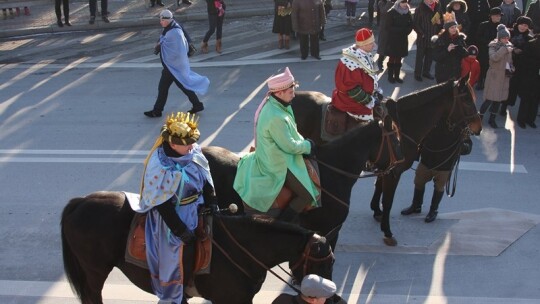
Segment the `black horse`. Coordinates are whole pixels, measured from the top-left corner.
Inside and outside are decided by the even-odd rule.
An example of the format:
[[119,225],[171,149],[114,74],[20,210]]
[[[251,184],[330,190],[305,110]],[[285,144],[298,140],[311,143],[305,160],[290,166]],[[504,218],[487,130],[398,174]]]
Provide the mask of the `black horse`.
[[[214,215],[213,235],[216,245],[213,250],[210,274],[199,274],[194,276],[195,285],[200,295],[216,304],[250,303],[263,284],[268,269],[287,261],[297,269],[295,279],[300,281],[304,274],[315,273],[327,278],[331,278],[334,259],[331,247],[324,237],[319,236],[312,231],[291,224],[255,217]],[[152,293],[149,271],[126,262],[124,257],[129,228],[134,214],[123,192],[96,192],[85,197],[72,199],[63,210],[61,221],[61,231],[64,269],[71,286],[83,304],[103,304],[101,292],[107,277],[114,267],[118,268],[128,277],[130,281],[143,290]],[[189,261],[184,260],[186,266]]]
[[[326,165],[319,165],[322,206],[300,214],[300,226],[315,231],[327,237],[331,245],[335,248],[341,226],[347,217],[349,210],[349,205],[352,189],[365,164],[368,159],[375,159],[378,154],[382,138],[382,129],[376,121],[367,125],[356,128],[337,139],[321,146],[317,147],[316,159]],[[225,208],[228,204],[233,202],[241,205],[241,199],[232,187],[237,167],[239,156],[223,148],[217,147],[207,147],[202,150],[209,162],[219,202],[221,208]],[[349,172],[345,176],[343,172]]]
[[[404,158],[402,162],[393,167],[391,174],[385,174],[377,177],[375,192],[371,202],[371,208],[374,212],[374,217],[381,222],[381,230],[384,232],[384,243],[393,247],[398,243],[391,232],[389,219],[394,196],[401,174],[408,169],[417,158],[418,152],[418,147],[426,136],[441,120],[446,122],[448,128],[468,129],[475,134],[479,134],[481,130],[481,121],[476,109],[474,92],[468,84],[468,76],[457,81],[450,81],[429,87],[420,91],[414,92],[400,98],[396,101],[389,99],[385,102],[389,115],[399,127],[401,152]],[[298,126],[299,132],[304,136],[320,142],[320,136],[323,104],[331,100],[328,96],[318,92],[298,92],[292,104]],[[380,198],[383,192],[382,211],[379,204]]]

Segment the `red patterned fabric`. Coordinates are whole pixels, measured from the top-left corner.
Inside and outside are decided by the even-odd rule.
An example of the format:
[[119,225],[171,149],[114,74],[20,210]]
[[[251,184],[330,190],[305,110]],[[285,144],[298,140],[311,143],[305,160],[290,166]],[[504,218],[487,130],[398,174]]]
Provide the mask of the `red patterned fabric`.
[[368,115],[372,114],[372,110],[357,102],[348,96],[347,92],[357,86],[359,86],[366,92],[371,95],[374,90],[374,79],[371,77],[361,69],[350,70],[339,60],[335,74],[335,81],[336,89],[334,89],[332,97],[332,104],[339,110],[357,115]]

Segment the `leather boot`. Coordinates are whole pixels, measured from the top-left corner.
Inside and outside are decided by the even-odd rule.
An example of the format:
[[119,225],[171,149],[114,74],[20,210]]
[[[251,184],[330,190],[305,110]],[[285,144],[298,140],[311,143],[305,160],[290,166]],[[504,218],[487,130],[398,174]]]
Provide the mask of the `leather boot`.
[[208,53],[208,43],[206,42],[202,42],[201,47],[201,52],[205,54]]
[[494,129],[498,128],[498,127],[495,121],[496,115],[492,113],[491,112],[488,122],[488,124]]
[[221,54],[222,50],[222,43],[221,39],[217,39],[216,42],[216,52]]
[[428,213],[425,218],[425,222],[428,223],[433,222],[436,218],[438,214],[438,207],[440,202],[441,202],[444,192],[441,192],[434,190],[431,203],[430,209]]
[[284,35],[284,45],[285,49],[289,49],[290,47],[290,36],[286,35],[285,37]]
[[399,83],[403,83],[403,80],[399,78],[400,72],[400,70],[402,65],[401,63],[397,63],[395,64],[394,65],[394,80]]
[[421,207],[423,203],[423,198],[425,190],[425,189],[420,190],[416,188],[415,187],[412,203],[410,206],[402,210],[401,213],[403,215],[409,215],[415,213],[421,213]]
[[393,63],[387,63],[387,71],[388,79],[389,83],[395,83],[394,74],[394,70],[395,64]]

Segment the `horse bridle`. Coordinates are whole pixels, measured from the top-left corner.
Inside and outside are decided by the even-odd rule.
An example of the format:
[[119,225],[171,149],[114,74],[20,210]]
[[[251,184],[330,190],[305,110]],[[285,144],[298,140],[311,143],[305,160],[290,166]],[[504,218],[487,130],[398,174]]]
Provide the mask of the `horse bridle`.
[[[305,276],[308,269],[308,262],[323,262],[331,258],[335,258],[331,247],[329,253],[326,257],[319,258],[311,256],[311,247],[321,238],[317,234],[313,234],[305,246],[301,259],[290,269],[293,270],[303,264],[303,276]],[[298,293],[300,293],[300,290],[288,282],[254,256],[245,247],[240,244],[225,225],[219,217],[219,223],[227,235],[237,247],[262,268],[271,273]],[[212,238],[212,242],[221,252],[226,258],[249,278],[253,281],[253,278],[249,274],[239,263],[235,262],[229,254]],[[288,272],[287,274],[292,277]]]
[[[477,111],[467,116],[466,116],[460,101],[461,98],[468,95],[468,93],[475,99],[474,94],[470,85],[471,84],[467,84],[468,92],[459,93],[458,89],[458,85],[453,86],[453,103],[447,118],[446,121],[449,131],[453,131],[455,127],[464,122],[466,122],[465,127],[467,129],[469,128],[467,122],[471,119],[478,115]],[[459,104],[463,117],[459,120],[455,122],[451,122],[451,118]]]
[[293,271],[301,266],[302,266],[302,273],[304,277],[307,274],[309,262],[320,263],[324,262],[327,260],[334,257],[333,252],[330,247],[330,250],[329,254],[325,256],[320,258],[311,256],[311,252],[313,245],[317,243],[321,237],[314,233],[306,245],[303,252],[301,259],[296,262],[291,268],[291,271]]

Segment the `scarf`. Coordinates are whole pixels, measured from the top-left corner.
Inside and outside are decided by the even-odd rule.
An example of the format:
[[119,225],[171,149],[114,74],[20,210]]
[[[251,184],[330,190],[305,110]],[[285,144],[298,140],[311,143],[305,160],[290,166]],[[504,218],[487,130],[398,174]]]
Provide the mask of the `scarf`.
[[410,8],[408,4],[406,8],[402,8],[399,1],[396,1],[394,5],[393,4],[393,9],[399,13],[400,15],[404,15],[408,13]]

